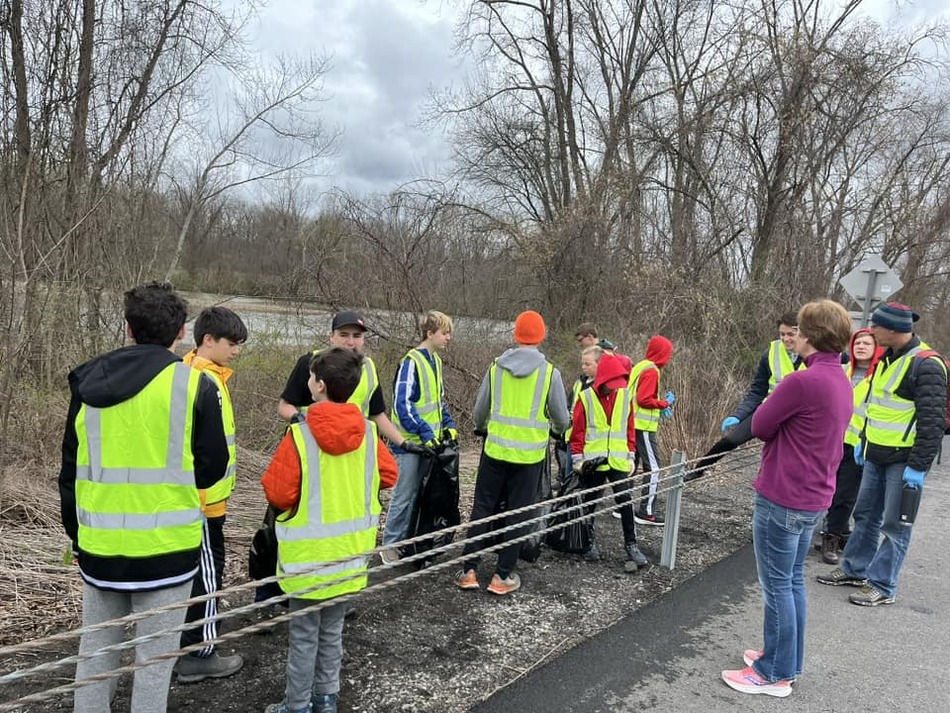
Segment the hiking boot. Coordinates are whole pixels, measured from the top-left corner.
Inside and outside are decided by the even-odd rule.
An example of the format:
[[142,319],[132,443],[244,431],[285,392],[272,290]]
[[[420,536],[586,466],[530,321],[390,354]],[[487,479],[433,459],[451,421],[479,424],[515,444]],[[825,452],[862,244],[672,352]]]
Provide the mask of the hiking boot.
[[312,713],[337,713],[337,694],[314,694],[311,700],[311,709]]
[[[293,710],[289,709],[284,701],[283,702],[270,704],[264,709],[264,713],[309,713],[313,710],[311,705],[309,704],[305,708]],[[336,711],[335,707],[331,710]]]
[[756,650],[748,649],[743,651],[743,660],[746,665],[747,666],[751,667],[755,661],[762,657],[764,650]]
[[177,676],[177,682],[183,684],[200,682],[208,678],[223,678],[234,674],[242,668],[244,661],[241,655],[220,656],[215,649],[210,656],[201,658],[190,654],[179,657],[175,665],[174,670]]
[[596,562],[601,560],[602,556],[598,546],[596,542],[592,541],[588,549],[583,554],[583,560],[590,562]]
[[778,697],[787,697],[792,691],[790,681],[769,682],[758,675],[752,667],[749,666],[740,670],[724,670],[721,675],[724,682],[733,689],[747,694],[763,694]]
[[824,584],[832,586],[846,586],[863,587],[867,585],[867,579],[848,575],[842,568],[838,567],[826,574],[819,574],[816,578],[818,582]]
[[858,592],[849,595],[849,599],[853,604],[871,607],[882,605],[891,604],[895,603],[895,597],[886,595],[874,586],[866,585],[861,588]]
[[824,563],[832,565],[838,565],[840,558],[841,539],[838,535],[825,533],[822,538],[821,545],[821,558]]
[[512,573],[508,577],[503,579],[497,574],[495,574],[486,590],[497,595],[507,595],[519,589],[521,585],[520,576],[516,573]]
[[649,562],[643,553],[639,549],[636,542],[625,544],[626,560],[624,564],[625,571],[630,573],[638,571],[640,569],[644,569],[649,567]]
[[646,511],[638,509],[634,514],[634,519],[637,524],[652,526],[663,526],[665,522],[664,518],[657,514],[647,514]]
[[463,590],[478,590],[480,587],[475,570],[473,568],[466,571],[460,569],[455,576],[454,583],[455,581],[456,586]]
[[400,561],[401,557],[399,549],[395,547],[388,547],[380,550],[379,555],[381,562],[385,565],[394,564]]

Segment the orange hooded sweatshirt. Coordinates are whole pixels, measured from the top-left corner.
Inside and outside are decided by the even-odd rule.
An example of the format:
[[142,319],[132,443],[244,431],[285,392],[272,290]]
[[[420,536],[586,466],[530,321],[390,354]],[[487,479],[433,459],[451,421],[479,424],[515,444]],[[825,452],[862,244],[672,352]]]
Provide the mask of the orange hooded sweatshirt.
[[[340,455],[355,450],[361,446],[365,437],[365,420],[359,408],[353,404],[324,401],[309,407],[306,416],[306,423],[321,449],[332,455]],[[282,512],[295,508],[299,504],[302,472],[300,460],[291,434],[287,432],[281,442],[261,480],[268,502]],[[398,468],[392,455],[381,439],[378,444],[378,468],[380,473],[381,489],[394,486],[398,476]]]

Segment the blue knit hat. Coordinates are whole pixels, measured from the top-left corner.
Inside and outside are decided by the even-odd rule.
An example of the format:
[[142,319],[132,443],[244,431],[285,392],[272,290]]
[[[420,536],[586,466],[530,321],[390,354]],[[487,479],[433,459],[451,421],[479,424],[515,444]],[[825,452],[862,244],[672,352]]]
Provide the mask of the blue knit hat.
[[877,307],[871,316],[871,323],[896,332],[909,333],[913,332],[913,323],[919,320],[919,315],[911,310],[908,306],[895,302],[888,302]]

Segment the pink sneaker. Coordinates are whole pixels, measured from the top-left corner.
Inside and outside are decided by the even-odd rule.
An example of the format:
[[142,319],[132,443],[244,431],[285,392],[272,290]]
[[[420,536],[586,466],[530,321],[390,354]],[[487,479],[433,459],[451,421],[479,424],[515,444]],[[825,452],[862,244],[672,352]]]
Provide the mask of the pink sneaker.
[[747,666],[751,667],[755,661],[761,658],[764,653],[764,650],[756,650],[748,649],[743,651],[743,660],[746,665]]
[[790,681],[782,681],[770,683],[759,676],[751,666],[740,670],[724,670],[721,675],[724,682],[733,689],[747,694],[764,694],[776,697],[787,697],[792,691]]

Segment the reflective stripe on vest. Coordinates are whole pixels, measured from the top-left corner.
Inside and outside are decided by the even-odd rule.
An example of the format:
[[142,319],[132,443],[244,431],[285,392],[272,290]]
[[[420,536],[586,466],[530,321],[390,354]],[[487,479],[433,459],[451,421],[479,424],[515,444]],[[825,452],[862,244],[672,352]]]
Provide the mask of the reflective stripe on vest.
[[651,432],[656,432],[659,426],[661,409],[657,408],[653,409],[640,406],[636,398],[640,377],[647,369],[655,369],[657,373],[657,391],[659,391],[659,369],[655,363],[650,360],[644,359],[639,362],[633,367],[629,380],[629,388],[632,394],[634,405],[635,428],[640,431]]
[[[361,410],[364,417],[368,417],[371,398],[379,383],[378,374],[375,364],[371,358],[364,355],[360,379],[355,390],[347,402],[357,405]],[[311,355],[315,356],[319,354],[321,350],[313,350]],[[304,407],[299,410],[305,413],[308,407]]]
[[[443,382],[441,357],[436,353],[432,354],[435,366],[417,348],[409,351],[404,359],[408,359],[413,362],[419,383],[420,393],[420,398],[415,404],[415,409],[420,418],[429,425],[434,434],[438,437],[441,432],[443,404]],[[419,435],[406,431],[402,426],[394,404],[392,410],[391,420],[403,437],[410,442],[420,443],[421,439]]]
[[491,408],[484,448],[486,455],[509,463],[528,464],[540,462],[545,457],[549,435],[550,423],[545,411],[554,367],[548,362],[524,377],[516,377],[496,363],[489,370]]
[[135,396],[114,406],[99,409],[83,403],[74,422],[78,441],[76,475],[76,503],[79,526],[78,542],[81,550],[95,556],[144,558],[198,548],[201,542],[202,524],[199,495],[195,483],[191,444],[193,414],[201,373],[177,361],[166,367]]
[[591,389],[583,390],[581,397],[586,420],[585,443],[583,453],[584,461],[606,456],[608,464],[597,469],[604,470],[610,469],[624,471],[629,469],[629,449],[627,437],[627,428],[631,407],[631,393],[629,389],[617,389],[611,417],[609,424],[603,405]]
[[923,349],[918,345],[882,369],[883,364],[879,362],[871,383],[870,397],[868,401],[866,435],[869,443],[890,447],[911,447],[916,439],[915,403],[897,395],[896,391],[907,372],[915,355]]
[[805,364],[803,360],[799,360],[797,365],[793,362],[780,338],[771,342],[769,349],[769,361],[770,373],[768,389],[768,394],[772,393],[777,385],[786,376],[797,370],[805,368]]
[[227,386],[216,373],[210,370],[203,371],[213,380],[220,396],[222,416],[229,457],[225,476],[211,487],[205,490],[204,501],[206,505],[217,503],[228,499],[236,486],[236,457],[235,422],[232,404]]
[[[378,437],[375,425],[366,420],[365,436],[359,448],[341,455],[331,455],[321,449],[306,424],[294,424],[289,428],[301,462],[301,493],[298,509],[289,519],[276,521],[275,528],[278,541],[278,571],[282,590],[299,598],[326,599],[366,588],[367,553],[374,549],[380,509],[378,498],[379,474],[377,460]],[[343,582],[336,582],[340,577],[363,574]]]
[[571,416],[571,421],[563,436],[565,442],[569,442],[573,431],[573,412],[583,390],[583,383],[581,378],[579,378],[572,384],[572,396],[569,413]]

